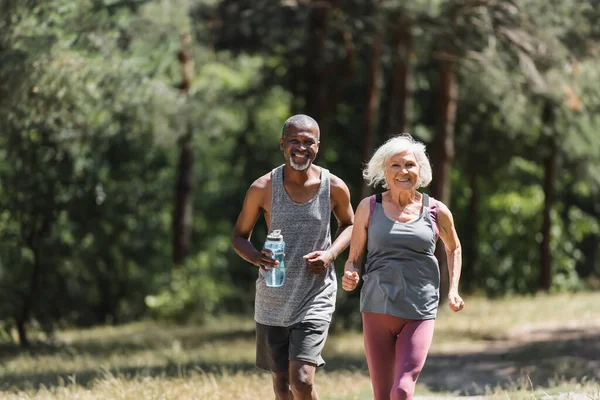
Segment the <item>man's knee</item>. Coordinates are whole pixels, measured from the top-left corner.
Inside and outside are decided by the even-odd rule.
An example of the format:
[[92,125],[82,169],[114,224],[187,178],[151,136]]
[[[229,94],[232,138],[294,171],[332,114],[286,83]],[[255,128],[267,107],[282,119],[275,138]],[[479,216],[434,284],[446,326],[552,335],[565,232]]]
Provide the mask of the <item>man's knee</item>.
[[291,385],[290,385],[292,393],[296,396],[302,398],[304,398],[299,396],[309,396],[313,392],[314,386],[314,379],[309,379],[302,377],[293,377],[291,381]]
[[313,392],[314,388],[315,366],[308,364],[297,364],[295,368],[291,368],[290,377],[290,386],[292,391],[296,397],[303,398],[310,396]]

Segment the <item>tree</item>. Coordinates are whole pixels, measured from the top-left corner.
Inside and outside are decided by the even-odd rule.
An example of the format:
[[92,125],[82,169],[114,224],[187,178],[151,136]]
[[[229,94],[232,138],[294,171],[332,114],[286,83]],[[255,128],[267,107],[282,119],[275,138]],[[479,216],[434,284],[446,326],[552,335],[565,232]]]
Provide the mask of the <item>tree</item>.
[[[172,260],[175,265],[181,264],[189,253],[190,249],[190,238],[192,227],[192,215],[193,205],[192,200],[193,166],[194,159],[192,146],[193,134],[192,123],[189,115],[183,115],[181,117],[185,122],[185,132],[178,138],[179,152],[179,160],[177,166],[173,220]],[[182,37],[182,46],[177,55],[181,68],[182,76],[182,80],[179,86],[183,96],[187,96],[192,82],[193,72],[193,61],[189,49],[191,37],[188,33]],[[189,112],[189,110],[185,109],[181,113]]]
[[[147,66],[121,57],[127,49],[126,32],[112,36],[117,31],[114,9],[88,1],[79,9],[58,0],[51,2],[14,2],[2,4],[10,19],[2,27],[0,54],[4,66],[0,78],[1,102],[0,111],[2,162],[0,177],[3,183],[1,201],[8,218],[0,227],[0,245],[7,250],[1,257],[2,271],[1,286],[10,288],[0,309],[2,320],[14,319],[21,345],[27,346],[30,342],[26,326],[35,319],[50,333],[56,321],[66,318],[94,323],[108,319],[116,322],[124,309],[137,316],[144,304],[137,289],[147,290],[154,282],[140,276],[141,264],[149,272],[162,267],[155,240],[162,235],[161,227],[139,217],[143,209],[148,215],[159,214],[165,199],[156,200],[152,183],[160,185],[157,175],[165,166],[164,153],[151,145],[152,123],[165,116],[153,109],[155,82],[139,71]],[[136,161],[123,162],[124,158],[133,156]],[[140,244],[139,236],[148,240]],[[118,18],[132,17],[121,13]],[[129,2],[121,2],[126,9]]]

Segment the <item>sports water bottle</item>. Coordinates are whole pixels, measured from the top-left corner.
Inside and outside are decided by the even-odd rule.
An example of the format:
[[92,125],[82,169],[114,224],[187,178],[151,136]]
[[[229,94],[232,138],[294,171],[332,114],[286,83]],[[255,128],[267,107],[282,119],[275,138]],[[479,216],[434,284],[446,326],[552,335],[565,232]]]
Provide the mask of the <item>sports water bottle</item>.
[[285,277],[284,252],[285,248],[285,243],[280,230],[275,230],[267,236],[267,239],[264,245],[264,249],[270,250],[273,254],[272,258],[280,262],[277,268],[271,268],[265,267],[264,277],[267,287],[279,287],[283,285]]

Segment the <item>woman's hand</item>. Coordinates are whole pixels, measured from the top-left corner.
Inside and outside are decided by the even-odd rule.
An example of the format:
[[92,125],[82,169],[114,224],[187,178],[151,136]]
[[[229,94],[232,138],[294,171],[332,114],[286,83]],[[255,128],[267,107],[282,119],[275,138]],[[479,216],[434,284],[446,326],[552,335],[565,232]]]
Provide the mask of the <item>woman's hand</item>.
[[463,300],[458,293],[459,292],[451,291],[448,295],[449,305],[450,309],[455,312],[457,312],[463,309],[465,304]]

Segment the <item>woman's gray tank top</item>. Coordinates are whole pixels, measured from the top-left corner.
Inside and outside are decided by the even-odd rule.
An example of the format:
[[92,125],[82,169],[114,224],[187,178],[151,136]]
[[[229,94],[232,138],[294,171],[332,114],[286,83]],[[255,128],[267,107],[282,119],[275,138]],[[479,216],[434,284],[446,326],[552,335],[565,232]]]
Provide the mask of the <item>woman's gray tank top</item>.
[[361,312],[369,312],[387,314],[403,318],[416,320],[431,319],[436,317],[439,300],[440,273],[437,260],[434,254],[437,237],[437,225],[430,212],[430,197],[423,193],[423,206],[420,216],[415,220],[405,223],[394,221],[387,217],[380,202],[376,203],[368,226],[367,259],[361,292],[360,307]]
[[261,270],[256,283],[255,320],[260,324],[287,327],[299,322],[311,320],[323,320],[330,321],[335,305],[337,282],[333,263],[321,274],[317,275],[310,273],[303,256],[313,251],[326,250],[331,246],[330,222],[331,218],[330,187],[330,175],[327,169],[321,168],[321,182],[317,193],[307,203],[297,203],[290,199],[283,185],[283,165],[272,170],[272,197],[269,230],[281,230],[285,244],[285,261],[286,277],[282,287],[267,287]]

